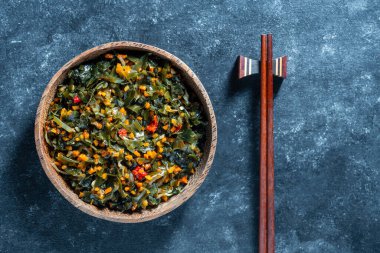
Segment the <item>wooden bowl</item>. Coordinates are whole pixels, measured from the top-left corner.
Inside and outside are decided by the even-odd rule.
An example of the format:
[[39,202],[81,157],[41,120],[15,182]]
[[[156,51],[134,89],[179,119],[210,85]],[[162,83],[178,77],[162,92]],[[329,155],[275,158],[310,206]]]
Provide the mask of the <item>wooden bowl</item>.
[[[86,213],[96,217],[112,221],[126,223],[133,223],[142,222],[154,219],[168,213],[178,207],[193,195],[203,182],[212,164],[215,152],[217,140],[217,130],[216,121],[213,108],[211,102],[207,93],[199,79],[188,66],[175,56],[159,48],[141,43],[123,41],[121,42],[113,42],[101,45],[88,50],[82,53],[65,64],[53,77],[48,84],[43,94],[37,111],[35,123],[35,141],[38,154],[43,168],[49,179],[61,194],[73,205]],[[149,52],[163,59],[170,61],[181,73],[187,87],[193,90],[198,97],[203,106],[208,121],[208,125],[206,131],[206,141],[204,145],[204,155],[195,173],[190,179],[183,192],[170,198],[167,202],[161,203],[158,207],[130,214],[106,209],[100,209],[81,200],[70,188],[59,174],[54,169],[51,165],[53,161],[48,152],[48,147],[44,138],[44,124],[48,114],[49,104],[54,98],[57,86],[64,80],[69,70],[85,62],[93,59],[112,50]]]

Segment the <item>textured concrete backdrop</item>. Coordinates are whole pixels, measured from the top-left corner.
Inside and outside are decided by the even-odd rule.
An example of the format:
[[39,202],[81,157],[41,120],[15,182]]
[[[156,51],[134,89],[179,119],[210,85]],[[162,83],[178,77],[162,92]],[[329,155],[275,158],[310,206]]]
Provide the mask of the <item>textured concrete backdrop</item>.
[[[287,54],[289,58],[288,78],[279,89],[275,101],[276,224],[276,248],[278,253],[329,253],[380,252],[380,63],[380,5],[378,0],[319,0],[159,1],[108,0],[98,1],[35,1],[1,0],[0,5],[0,193],[0,252],[245,252],[257,252],[258,180],[258,88],[250,82],[237,83],[232,72],[237,55],[258,57],[260,33],[273,32],[275,55]],[[181,58],[199,75],[213,102],[219,126],[219,141],[216,158],[212,169],[204,184],[193,198],[169,215],[147,223],[130,225],[113,223],[93,218],[79,211],[63,199],[48,180],[39,163],[34,146],[33,133],[34,118],[39,99],[48,81],[63,64],[84,50],[103,43],[117,40],[130,40],[151,44],[165,49]]]

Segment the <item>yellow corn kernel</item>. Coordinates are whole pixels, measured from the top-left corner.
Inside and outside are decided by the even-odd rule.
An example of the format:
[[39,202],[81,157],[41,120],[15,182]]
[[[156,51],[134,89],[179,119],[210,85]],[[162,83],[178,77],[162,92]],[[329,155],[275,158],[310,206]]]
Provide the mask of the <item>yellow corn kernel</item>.
[[162,128],[165,130],[167,130],[169,126],[170,125],[164,125]]
[[95,169],[97,171],[103,170],[102,169],[102,167],[100,166],[95,166],[94,170]]
[[66,146],[65,149],[71,151],[72,150],[72,146]]
[[105,110],[103,109],[101,109],[100,112],[101,114],[105,114]]
[[126,159],[129,161],[133,160],[133,159],[132,155],[129,155],[129,154],[125,156],[125,160]]
[[124,123],[125,125],[129,125],[129,120],[125,120]]
[[126,115],[126,111],[124,107],[123,107],[118,111],[125,116]]
[[137,118],[135,118],[139,121],[142,121],[143,118],[141,116],[137,116]]
[[135,136],[132,131],[129,135],[130,140],[131,139],[134,139],[135,137]]
[[94,191],[96,192],[100,191],[100,188],[99,187],[95,187]]
[[147,159],[154,159],[156,157],[157,153],[154,151],[147,151],[145,155],[144,153],[144,158]]
[[162,147],[162,143],[159,141],[158,140],[156,144],[158,147]]
[[161,141],[164,142],[168,141],[167,140],[166,136],[165,138],[164,136]]
[[159,135],[156,133],[152,135],[153,138],[157,138]]
[[137,151],[135,151],[133,152],[136,157],[140,157],[142,155]]
[[132,195],[136,195],[136,193],[133,189],[132,191],[130,191]]
[[170,73],[169,72],[166,76],[166,78],[172,78],[174,76]]
[[151,105],[149,104],[151,103],[147,102],[145,104],[145,108],[148,109],[149,109]]
[[98,94],[100,96],[101,96],[105,97],[106,95],[107,94],[103,91],[98,91],[97,95]]
[[107,194],[111,192],[112,191],[112,187],[109,187],[104,190],[104,194]]
[[148,92],[144,91],[143,95],[145,96],[143,97],[149,97],[150,96]]
[[139,182],[134,183],[136,184],[136,187],[141,188],[143,185],[143,183]]
[[83,134],[84,138],[87,139],[91,136],[89,134],[86,130]]
[[129,86],[127,84],[124,88],[124,92],[127,92],[129,90]]
[[120,155],[123,155],[124,153],[124,149],[120,149],[119,152]]
[[150,143],[147,142],[143,143],[144,148],[145,147],[148,147],[150,145],[148,144]]
[[128,192],[130,189],[131,188],[126,186],[124,189],[124,191]]
[[149,181],[153,179],[152,178],[150,175],[146,175],[148,176],[145,176],[145,179]]
[[177,124],[177,120],[173,118],[172,117],[171,122],[174,126],[175,125]]
[[107,175],[106,173],[103,173],[101,176],[102,179],[106,180],[108,176]]
[[98,122],[94,122],[95,127],[98,129],[102,129],[103,125],[102,124]]
[[64,107],[61,111],[60,115],[61,119],[67,115],[67,111]]
[[90,175],[96,172],[97,171],[93,168],[91,168],[88,170],[88,174],[90,174]]
[[113,59],[114,55],[113,57],[113,54],[108,53],[103,56],[107,59]]
[[98,146],[99,143],[98,140],[95,139],[93,142],[95,146]]
[[166,202],[168,199],[169,198],[165,195],[164,195],[161,197],[162,201]]
[[127,55],[125,54],[117,54],[117,57],[124,59],[128,58],[127,57]]
[[76,111],[79,109],[79,106],[72,106],[72,108],[75,112]]
[[63,170],[67,169],[67,166],[66,165],[62,165],[61,169]]
[[146,86],[144,85],[140,85],[139,88],[141,91],[146,91]]
[[80,154],[78,158],[79,161],[83,161],[84,162],[88,161],[89,158],[84,154]]
[[165,150],[161,147],[158,148],[158,153],[161,153]]
[[148,206],[148,201],[145,199],[144,199],[141,204],[143,208],[144,208]]
[[166,170],[168,171],[167,172],[171,174],[172,173],[174,172],[174,166],[172,166]]
[[109,99],[105,99],[103,102],[104,105],[109,106],[111,105],[111,101]]
[[79,198],[82,198],[84,195],[84,193],[82,192],[79,193]]
[[131,67],[127,65],[128,66],[123,66],[119,63],[117,63],[116,69],[116,73],[120,75],[119,76],[126,78],[130,71],[131,71]]

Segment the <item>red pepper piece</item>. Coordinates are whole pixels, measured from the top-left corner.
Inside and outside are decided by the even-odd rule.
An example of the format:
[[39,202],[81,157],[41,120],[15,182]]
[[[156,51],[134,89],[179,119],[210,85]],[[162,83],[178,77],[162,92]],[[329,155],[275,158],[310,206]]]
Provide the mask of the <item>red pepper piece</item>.
[[179,126],[175,126],[173,133],[175,133],[181,130],[182,129],[182,125],[177,125]]
[[75,95],[73,99],[73,102],[76,104],[80,103],[83,101],[78,97],[80,96]]
[[127,136],[127,130],[123,128],[122,128],[118,130],[118,133],[120,137],[124,137]]
[[147,174],[144,169],[145,168],[139,167],[141,166],[136,166],[136,167],[133,171],[132,169],[132,173],[136,179],[140,181],[144,179]]
[[157,115],[154,115],[153,119],[150,123],[146,128],[147,130],[148,131],[152,133],[153,133],[157,130],[158,124],[158,119]]

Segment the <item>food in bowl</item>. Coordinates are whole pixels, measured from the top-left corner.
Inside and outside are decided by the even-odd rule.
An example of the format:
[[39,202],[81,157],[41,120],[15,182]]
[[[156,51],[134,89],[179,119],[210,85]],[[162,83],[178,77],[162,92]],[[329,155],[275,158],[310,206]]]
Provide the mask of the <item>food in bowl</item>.
[[105,54],[98,58],[70,70],[66,78],[58,87],[54,99],[49,106],[44,132],[50,155],[54,162],[53,166],[75,193],[84,201],[100,208],[107,208],[124,212],[131,212],[154,207],[183,191],[189,179],[196,169],[202,158],[205,127],[207,123],[203,114],[202,106],[192,91],[187,89],[180,75],[170,63],[166,61],[149,54],[137,55],[115,52]]

